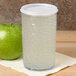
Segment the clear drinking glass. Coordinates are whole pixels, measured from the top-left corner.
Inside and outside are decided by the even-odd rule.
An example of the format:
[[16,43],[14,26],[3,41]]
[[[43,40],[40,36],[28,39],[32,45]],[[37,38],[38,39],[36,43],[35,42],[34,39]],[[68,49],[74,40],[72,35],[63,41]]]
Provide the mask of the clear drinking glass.
[[56,45],[56,32],[57,16],[57,12],[58,10],[56,6],[49,4],[39,3],[35,3],[33,4],[29,4],[22,6],[22,8],[20,9],[22,17],[22,28],[23,44],[23,58],[24,66],[29,69],[32,70],[45,70],[49,69],[53,67],[55,63],[55,59]]

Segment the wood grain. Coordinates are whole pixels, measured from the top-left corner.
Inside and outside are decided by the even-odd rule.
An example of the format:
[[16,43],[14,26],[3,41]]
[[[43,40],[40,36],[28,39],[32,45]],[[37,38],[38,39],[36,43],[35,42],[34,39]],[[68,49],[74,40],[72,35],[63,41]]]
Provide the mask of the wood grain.
[[76,31],[57,31],[56,42],[56,51],[63,54],[76,58]]
[[20,72],[16,70],[9,67],[4,66],[0,64],[0,76],[30,76],[22,72]]
[[57,45],[56,50],[56,51],[63,54],[76,58],[76,43],[57,43],[56,47]]
[[56,73],[51,75],[46,75],[49,76],[76,76],[76,64],[72,66],[64,69]]
[[0,23],[12,23],[21,24],[21,20],[20,9],[22,5],[30,3],[48,3],[51,4],[49,3],[56,5],[57,6],[59,10],[58,15],[58,20],[57,29],[60,30],[76,30],[76,0],[0,0]]
[[71,43],[69,42],[73,43],[76,43],[76,31],[57,31],[56,41],[60,43],[61,42]]

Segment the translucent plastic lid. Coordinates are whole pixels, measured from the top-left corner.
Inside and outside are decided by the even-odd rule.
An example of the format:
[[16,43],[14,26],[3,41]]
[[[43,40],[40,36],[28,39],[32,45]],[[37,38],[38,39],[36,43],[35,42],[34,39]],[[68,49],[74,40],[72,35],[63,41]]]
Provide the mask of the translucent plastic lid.
[[57,7],[51,4],[39,3],[32,3],[34,4],[29,4],[22,6],[20,10],[21,12],[22,13],[30,15],[38,15],[36,16],[41,15],[52,15],[58,12],[58,11]]

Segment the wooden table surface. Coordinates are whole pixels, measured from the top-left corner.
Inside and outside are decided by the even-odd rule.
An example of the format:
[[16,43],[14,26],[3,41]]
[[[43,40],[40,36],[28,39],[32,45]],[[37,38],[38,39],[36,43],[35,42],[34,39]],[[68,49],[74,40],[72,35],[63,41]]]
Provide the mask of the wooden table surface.
[[[76,31],[57,31],[56,44],[57,48],[56,46],[56,51],[63,54],[76,58]],[[50,75],[47,76],[76,76],[76,64],[70,67],[68,67],[54,74]]]
[[57,31],[56,42],[56,51],[69,56],[76,58],[76,31]]

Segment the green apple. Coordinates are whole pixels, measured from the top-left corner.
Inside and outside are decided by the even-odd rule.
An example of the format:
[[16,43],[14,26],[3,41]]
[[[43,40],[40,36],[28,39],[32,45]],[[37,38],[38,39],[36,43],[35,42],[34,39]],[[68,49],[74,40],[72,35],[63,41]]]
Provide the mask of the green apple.
[[12,60],[15,59],[19,58],[22,54],[22,29],[20,25],[14,24],[0,24],[0,59]]

